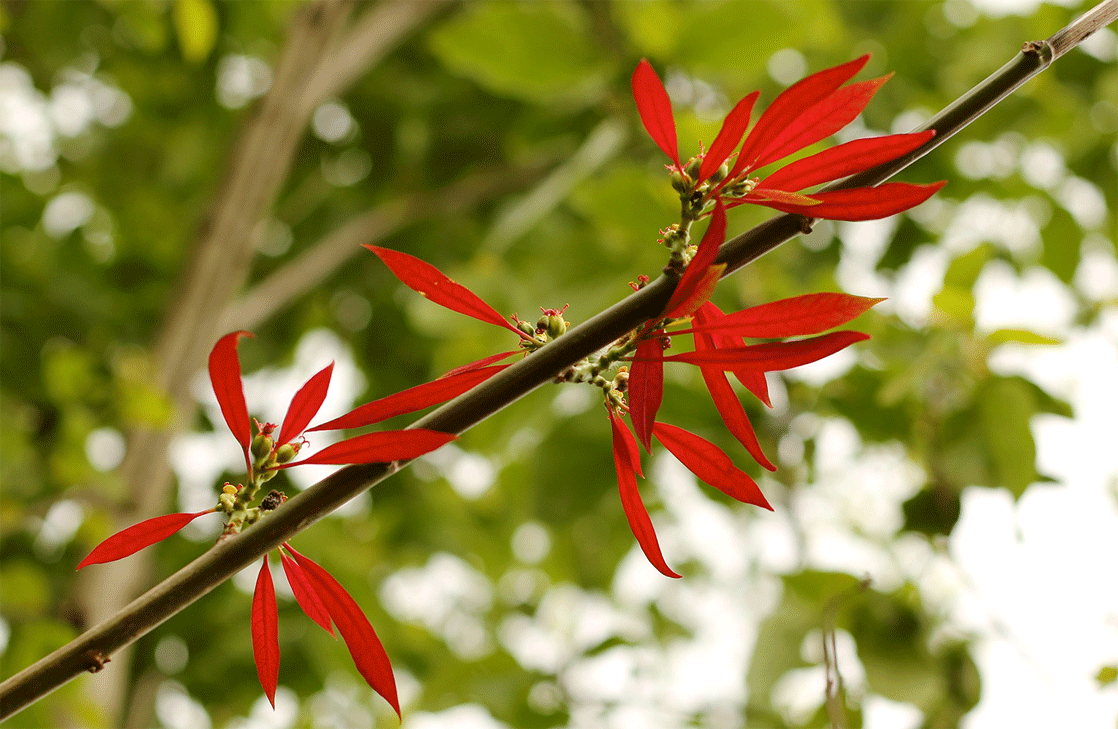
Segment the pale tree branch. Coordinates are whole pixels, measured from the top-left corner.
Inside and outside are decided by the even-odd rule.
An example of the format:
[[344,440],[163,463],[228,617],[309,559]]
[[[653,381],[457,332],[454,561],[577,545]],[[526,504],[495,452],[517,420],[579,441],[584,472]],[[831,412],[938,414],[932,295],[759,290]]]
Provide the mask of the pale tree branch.
[[[245,567],[358,494],[381,482],[405,464],[373,464],[346,467],[291,499],[251,529],[221,542],[107,619],[63,647],[0,684],[0,720],[95,666],[97,656],[110,656],[137,639]],[[568,367],[662,312],[678,280],[665,275],[461,396],[415,422],[412,426],[459,434],[550,380]],[[884,181],[992,108],[1000,99],[1049,65],[1055,55],[1048,41],[1027,44],[1016,57],[934,118],[928,125],[938,131],[935,140],[900,162],[886,164],[841,182],[838,187],[873,185]],[[727,242],[718,259],[727,264],[727,273],[743,266],[801,232],[811,222],[800,216],[782,214]],[[1074,22],[1053,38],[1085,38]],[[1112,8],[1118,0],[1107,0],[1103,5]],[[1090,24],[1098,21],[1092,10]]]

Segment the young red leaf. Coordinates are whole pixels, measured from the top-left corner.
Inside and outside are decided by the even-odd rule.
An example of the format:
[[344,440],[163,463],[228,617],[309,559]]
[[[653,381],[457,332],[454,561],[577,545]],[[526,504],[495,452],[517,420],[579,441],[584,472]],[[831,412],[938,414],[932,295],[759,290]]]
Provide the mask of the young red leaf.
[[[700,367],[700,372],[725,425],[761,466],[774,472],[776,468],[765,455],[756,436],[755,432],[741,403],[723,372],[715,368],[707,367]],[[694,338],[696,351],[709,351],[717,349],[710,334],[696,333]]]
[[799,81],[783,91],[764,112],[746,139],[730,174],[730,178],[736,177],[739,173],[757,167],[757,160],[770,154],[770,146],[804,111],[831,94],[861,70],[870,57],[865,55],[858,59],[818,72]]
[[[624,424],[623,419],[617,423],[613,433],[615,440],[615,447],[619,441],[624,447],[626,451],[622,454],[627,460],[627,464],[630,469],[643,478],[643,473],[640,460],[640,453],[639,446],[635,437],[629,429]],[[607,413],[612,421],[616,417],[613,411],[607,407]]]
[[327,394],[334,364],[332,363],[313,376],[296,394],[290,404],[280,429],[278,444],[286,444],[303,432],[309,422],[318,412]]
[[680,462],[702,480],[736,500],[772,510],[756,483],[749,475],[734,466],[730,458],[714,444],[681,428],[663,423],[655,423],[654,430],[656,437]]
[[685,308],[684,304],[689,303],[695,293],[706,281],[707,272],[717,257],[719,249],[725,238],[727,223],[724,204],[717,201],[706,232],[665,309],[669,318],[683,315],[677,313]]
[[778,342],[721,349],[710,352],[691,352],[661,357],[665,361],[676,361],[728,370],[740,368],[758,371],[773,371],[789,369],[816,361],[843,349],[854,343],[868,339],[868,335],[858,332],[844,330],[806,339],[789,342]]
[[193,520],[201,516],[216,512],[216,507],[195,513],[178,513],[155,517],[133,525],[109,537],[95,547],[76,569],[80,569],[88,565],[105,563],[119,560],[168,537],[180,530]]
[[[752,370],[733,369],[730,370],[741,383],[747,389],[768,407],[772,407],[768,392],[767,381],[764,373]],[[714,319],[725,316],[721,310],[712,303],[706,302],[696,313],[695,324],[702,325]],[[711,337],[716,349],[739,346],[743,343],[740,337],[728,336],[720,332],[712,332]]]
[[891,135],[860,139],[836,146],[793,162],[770,175],[761,183],[761,187],[795,191],[850,175],[902,156],[923,145],[935,135],[934,129],[920,133]]
[[769,143],[765,152],[756,162],[756,167],[762,167],[830,136],[847,125],[857,117],[884,83],[890,78],[891,74],[883,77],[853,84],[838,89],[820,101],[805,109]]
[[639,342],[630,371],[628,385],[629,413],[636,436],[650,453],[652,425],[662,401],[663,391],[663,350],[659,336]]
[[429,263],[405,253],[366,244],[367,248],[376,254],[402,283],[433,302],[454,311],[507,329],[526,339],[531,337],[518,329],[494,309],[465,287],[455,282]]
[[252,437],[251,426],[242,386],[241,371],[237,350],[237,342],[241,336],[254,337],[250,332],[238,331],[225,335],[217,341],[209,357],[208,368],[212,386],[223,416],[231,432],[241,445],[245,456],[247,473],[252,474],[251,460],[249,452]]
[[647,559],[659,571],[666,576],[676,578],[681,576],[673,571],[665,562],[649,515],[640,496],[629,448],[627,441],[632,439],[631,433],[626,440],[627,429],[623,422],[609,413],[613,435],[613,451],[622,505],[631,529]]
[[754,91],[738,102],[726,117],[718,134],[703,159],[697,183],[701,183],[710,177],[729,157],[741,141],[749,124],[753,107],[759,95],[759,91]]
[[387,463],[398,460],[410,460],[434,450],[457,438],[457,436],[424,429],[400,430],[376,432],[354,437],[331,445],[303,460],[277,465],[276,468],[281,469],[304,464],[326,464],[337,465],[367,463]]
[[287,545],[295,559],[302,568],[321,599],[342,636],[358,670],[370,687],[390,703],[397,715],[401,716],[395,681],[390,661],[376,633],[358,605],[339,583],[323,568]]
[[505,369],[509,365],[500,365],[464,371],[425,383],[363,405],[342,416],[326,423],[311,428],[306,432],[357,428],[378,423],[397,415],[414,412],[439,403],[446,402]]
[[692,316],[696,310],[708,301],[721,279],[722,275],[726,268],[726,264],[717,264],[708,267],[691,289],[686,299],[682,300],[676,307],[665,315],[669,318],[684,318]]
[[745,202],[751,202],[769,207],[782,212],[800,214],[811,218],[851,221],[871,220],[887,217],[920,205],[946,184],[946,180],[924,185],[905,183],[887,183],[874,187],[814,193],[813,197],[821,202],[811,206],[786,205],[776,202],[745,198],[727,203],[728,208]]
[[282,565],[289,584],[296,599],[305,614],[333,636],[334,634],[329,613],[319,596],[313,584],[308,578],[299,564],[284,553],[281,548],[280,553]]
[[701,323],[697,322],[691,329],[679,331],[674,334],[720,332],[728,335],[761,339],[814,335],[844,324],[860,315],[884,299],[863,297],[839,293],[819,293],[793,297],[752,307],[725,316],[706,319]]
[[797,193],[763,187],[759,187],[747,196],[746,200],[756,204],[767,204],[772,202],[803,207],[808,209],[812,206],[818,205],[820,201],[814,197]]
[[670,99],[662,83],[650,64],[646,59],[642,59],[635,70],[631,81],[634,98],[642,123],[653,140],[675,164],[677,168],[681,167],[679,158],[676,132]]
[[271,704],[275,708],[274,698],[277,686],[280,655],[278,640],[278,614],[273,582],[270,573],[267,556],[265,556],[256,584],[252,603],[251,620],[251,632],[254,656],[260,683]]

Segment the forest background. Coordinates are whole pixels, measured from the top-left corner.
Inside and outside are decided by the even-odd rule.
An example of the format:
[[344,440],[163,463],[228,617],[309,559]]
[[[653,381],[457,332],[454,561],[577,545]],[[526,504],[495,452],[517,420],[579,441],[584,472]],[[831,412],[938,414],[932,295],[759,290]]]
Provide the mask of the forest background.
[[[563,306],[576,324],[622,298],[639,274],[656,275],[666,259],[656,233],[678,213],[659,152],[641,130],[628,87],[637,59],[649,57],[672,92],[684,155],[711,141],[729,105],[759,87],[761,107],[802,75],[872,52],[864,78],[896,73],[845,136],[910,131],[1010,59],[1025,41],[1046,38],[1089,7],[1006,0],[927,2],[529,2],[328,4],[314,23],[302,2],[71,2],[0,4],[0,378],[0,676],[15,674],[202,552],[217,535],[201,524],[122,564],[72,571],[92,546],[116,529],[157,513],[205,509],[242,464],[201,369],[217,336],[242,327],[258,335],[241,345],[250,413],[278,422],[294,388],[333,358],[337,363],[328,416],[511,346],[510,336],[438,308],[399,285],[361,242],[399,249],[428,260],[507,314]],[[700,486],[668,456],[655,458],[642,488],[678,581],[664,579],[643,560],[618,504],[607,423],[590,391],[567,385],[535,391],[298,536],[294,544],[332,571],[364,607],[394,662],[408,727],[801,727],[829,722],[822,633],[833,624],[848,727],[1114,726],[1118,713],[1118,596],[1111,557],[1118,552],[1118,309],[1115,215],[1118,117],[1114,30],[1101,30],[898,179],[950,184],[922,207],[882,222],[821,224],[724,281],[714,299],[727,309],[828,289],[890,298],[855,323],[874,338],[824,362],[770,377],[775,408],[747,406],[777,473],[758,470],[722,427],[697,371],[669,368],[663,418],[715,440],[758,479],[776,512],[738,506]],[[10,720],[6,726],[323,727],[396,726],[393,712],[362,683],[343,647],[316,629],[280,589],[281,685],[274,713],[257,684],[248,628],[253,567],[145,636],[96,675],[83,676]],[[331,470],[309,467],[275,479],[294,494]],[[730,214],[730,236],[771,216],[768,210],[739,208]]]

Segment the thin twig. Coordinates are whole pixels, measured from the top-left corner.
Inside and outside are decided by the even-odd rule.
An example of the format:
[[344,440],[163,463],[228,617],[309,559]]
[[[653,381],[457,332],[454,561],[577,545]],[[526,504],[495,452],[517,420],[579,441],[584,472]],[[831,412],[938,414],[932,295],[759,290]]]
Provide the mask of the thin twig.
[[[12,714],[91,667],[90,654],[111,655],[214,589],[217,585],[358,494],[396,472],[403,464],[373,464],[346,467],[291,499],[252,529],[223,541],[125,607],[119,613],[0,684],[0,719]],[[411,425],[458,434],[554,378],[561,371],[662,312],[678,280],[663,275],[653,283],[621,301],[467,393]],[[930,123],[938,132],[933,144],[903,162],[884,165],[845,181],[844,186],[880,183],[994,106],[1002,97],[1047,66],[1054,56],[1047,41],[1028,45],[1019,56],[947,108]],[[798,234],[806,222],[801,216],[781,215],[726,243],[719,257],[734,271]],[[1069,38],[1081,37],[1073,25],[1056,35]]]

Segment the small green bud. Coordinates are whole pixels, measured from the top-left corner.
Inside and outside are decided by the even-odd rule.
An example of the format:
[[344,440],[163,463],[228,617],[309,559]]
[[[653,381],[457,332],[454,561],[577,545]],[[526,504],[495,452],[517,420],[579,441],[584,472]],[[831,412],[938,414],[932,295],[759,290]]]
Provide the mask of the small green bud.
[[258,433],[252,440],[250,446],[250,451],[253,457],[254,464],[258,465],[272,450],[274,446],[274,440],[270,435],[263,433]]
[[672,188],[681,194],[690,192],[693,183],[691,178],[686,175],[686,173],[682,173],[678,170],[672,170],[670,179]]
[[298,454],[300,445],[297,441],[280,446],[276,451],[275,458],[276,462],[281,464],[289,462]]
[[703,161],[703,155],[698,155],[692,158],[684,165],[684,171],[691,180],[697,179],[700,173]]

